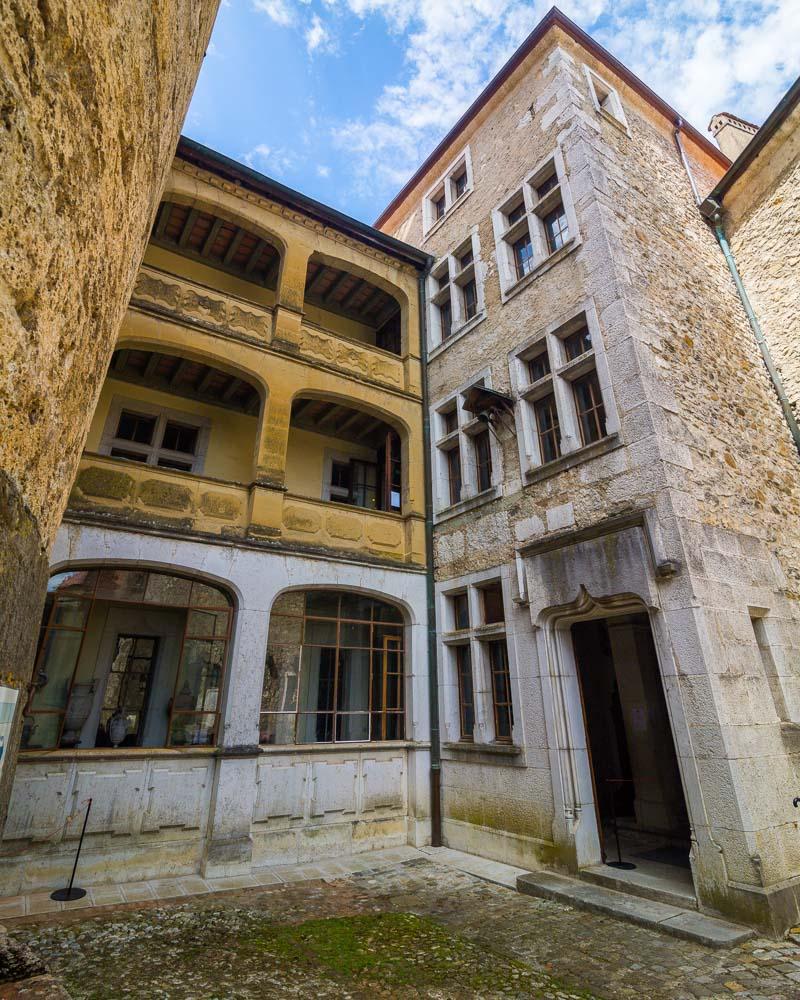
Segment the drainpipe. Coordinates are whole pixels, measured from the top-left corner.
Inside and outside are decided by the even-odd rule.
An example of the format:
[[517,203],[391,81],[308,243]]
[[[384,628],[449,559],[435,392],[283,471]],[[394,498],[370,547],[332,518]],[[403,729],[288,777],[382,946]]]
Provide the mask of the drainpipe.
[[427,632],[430,738],[431,846],[436,847],[442,846],[441,812],[441,770],[438,683],[438,654],[433,556],[433,509],[430,416],[427,371],[427,338],[425,302],[425,284],[430,265],[418,280],[419,319],[421,354],[424,465],[425,479],[425,533],[427,560],[426,575],[427,615],[428,621]]
[[724,256],[739,297],[779,402],[796,448],[800,455],[800,429],[785,391],[781,377],[776,368],[770,351],[742,280],[726,235],[724,230],[722,205],[718,202],[709,199],[705,202],[701,201],[681,139],[682,119],[678,118],[675,122],[674,135],[684,168],[688,176],[696,203],[707,222],[712,224],[716,238]]

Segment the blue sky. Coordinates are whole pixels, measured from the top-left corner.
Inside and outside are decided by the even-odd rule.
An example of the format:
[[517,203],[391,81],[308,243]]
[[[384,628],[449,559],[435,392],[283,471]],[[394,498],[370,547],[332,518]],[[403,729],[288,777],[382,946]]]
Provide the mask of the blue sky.
[[[184,129],[189,136],[367,222],[372,222],[401,185],[548,9],[550,0],[223,0]],[[704,132],[712,112],[725,109],[760,123],[800,72],[800,0],[565,0],[559,6]]]

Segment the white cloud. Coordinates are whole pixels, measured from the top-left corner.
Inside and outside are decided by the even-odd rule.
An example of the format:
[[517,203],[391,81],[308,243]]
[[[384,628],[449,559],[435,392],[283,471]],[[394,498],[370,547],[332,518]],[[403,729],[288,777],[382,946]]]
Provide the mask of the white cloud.
[[319,164],[316,169],[317,175],[322,178],[326,178],[330,176],[331,168],[327,165],[323,164]]
[[295,19],[295,11],[291,0],[253,0],[253,8],[257,11],[265,13],[271,20],[280,26],[287,27],[293,24]]
[[[404,48],[402,74],[386,83],[369,114],[333,124],[333,141],[351,160],[355,184],[363,191],[391,195],[455,121],[546,12],[553,0],[314,0],[314,6],[325,13],[325,19],[311,9],[311,0],[253,0],[275,23],[294,26],[303,36],[309,54],[333,50],[351,20],[379,19]],[[703,132],[712,113],[724,109],[760,122],[800,71],[800,0],[618,0],[560,0],[560,9],[592,34]]]
[[296,151],[283,148],[274,148],[264,143],[260,143],[243,155],[242,159],[251,168],[281,176],[295,169],[298,163],[298,157]]
[[311,55],[318,51],[330,51],[335,47],[334,42],[328,29],[323,23],[319,15],[315,14],[312,17],[311,23],[305,32],[305,39],[307,51]]

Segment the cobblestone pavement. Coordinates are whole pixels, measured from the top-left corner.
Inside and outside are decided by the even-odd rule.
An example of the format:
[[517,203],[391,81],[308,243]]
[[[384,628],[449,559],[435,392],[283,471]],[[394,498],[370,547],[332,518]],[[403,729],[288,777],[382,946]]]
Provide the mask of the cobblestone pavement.
[[715,951],[625,923],[526,896],[428,860],[414,860],[379,871],[367,871],[339,879],[279,885],[171,903],[130,904],[94,912],[75,911],[27,919],[10,929],[13,936],[34,948],[64,979],[75,1000],[97,997],[172,998],[339,997],[543,997],[651,998],[655,1000],[693,1000],[737,997],[752,1000],[793,1000],[800,997],[800,946],[758,938],[731,950]]

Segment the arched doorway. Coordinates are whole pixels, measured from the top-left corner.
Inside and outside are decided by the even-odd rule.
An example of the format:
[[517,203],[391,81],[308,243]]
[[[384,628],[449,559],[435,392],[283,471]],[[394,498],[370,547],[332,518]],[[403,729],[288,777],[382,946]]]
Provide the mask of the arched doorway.
[[233,612],[232,598],[220,587],[192,577],[138,568],[102,566],[57,572],[49,581],[33,689],[23,724],[22,749],[150,747],[212,745],[216,742]]

